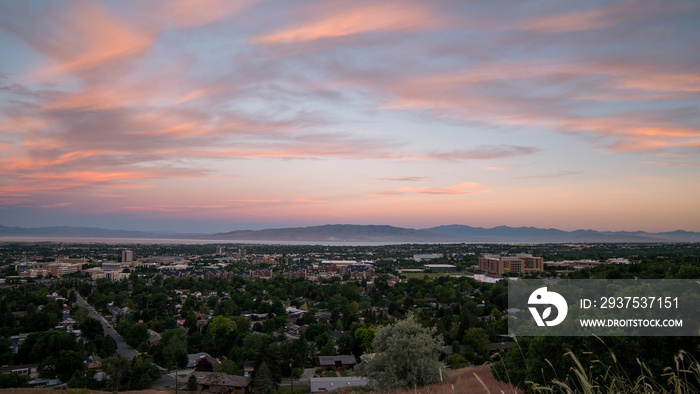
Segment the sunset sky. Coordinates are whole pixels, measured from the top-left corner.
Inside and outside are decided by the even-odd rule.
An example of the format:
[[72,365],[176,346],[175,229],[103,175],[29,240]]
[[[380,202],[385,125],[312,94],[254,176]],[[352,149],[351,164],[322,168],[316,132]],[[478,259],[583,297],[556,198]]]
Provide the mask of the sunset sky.
[[237,1],[225,0],[127,1],[0,1],[0,225],[29,227],[63,225],[120,229],[206,232],[332,224],[385,224],[415,228],[452,224],[491,227],[502,225],[607,230],[700,231],[700,6],[698,2],[422,1]]

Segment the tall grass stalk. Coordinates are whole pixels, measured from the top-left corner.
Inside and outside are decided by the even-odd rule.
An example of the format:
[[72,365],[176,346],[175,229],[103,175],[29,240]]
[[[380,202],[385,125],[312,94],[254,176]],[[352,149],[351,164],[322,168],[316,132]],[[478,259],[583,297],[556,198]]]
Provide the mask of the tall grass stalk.
[[563,381],[557,378],[553,379],[549,385],[543,385],[533,382],[528,382],[533,390],[539,392],[596,394],[600,393],[671,394],[700,394],[700,363],[683,350],[675,357],[673,367],[666,367],[661,377],[665,379],[665,383],[655,378],[648,367],[637,358],[637,362],[640,366],[640,375],[632,379],[623,371],[613,353],[611,353],[612,364],[607,366],[598,360],[594,360],[592,364],[601,364],[604,368],[605,374],[592,374],[593,365],[586,369],[575,354],[570,351],[563,356],[571,358],[574,364],[570,372]]

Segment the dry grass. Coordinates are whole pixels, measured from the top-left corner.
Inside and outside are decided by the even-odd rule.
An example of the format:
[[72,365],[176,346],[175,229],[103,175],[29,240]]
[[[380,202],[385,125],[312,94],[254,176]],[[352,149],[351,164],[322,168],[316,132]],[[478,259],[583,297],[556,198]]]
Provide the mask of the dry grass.
[[[473,393],[480,394],[484,393],[497,394],[503,393],[508,394],[520,394],[524,392],[511,385],[498,381],[492,376],[489,365],[482,365],[463,368],[449,371],[450,378],[441,383],[419,388],[404,390],[393,390],[382,394],[441,394],[464,393]],[[354,393],[359,391],[351,389],[335,391],[339,393]]]
[[442,383],[410,390],[393,390],[387,394],[426,394],[430,393],[435,394],[462,393],[489,393],[493,394],[500,393],[522,393],[522,391],[506,383],[497,381],[491,373],[489,365],[482,365],[463,368],[449,371],[450,378]]

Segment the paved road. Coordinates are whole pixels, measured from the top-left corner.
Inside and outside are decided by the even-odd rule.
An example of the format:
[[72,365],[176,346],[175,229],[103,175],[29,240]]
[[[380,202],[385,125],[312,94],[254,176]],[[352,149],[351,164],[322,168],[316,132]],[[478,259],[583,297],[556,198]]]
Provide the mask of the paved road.
[[89,312],[89,316],[101,322],[104,330],[104,334],[112,336],[117,344],[117,354],[118,354],[131,360],[140,354],[136,350],[127,345],[122,338],[103,316],[96,312],[96,310],[90,305],[76,292],[77,296],[76,304],[87,309]]

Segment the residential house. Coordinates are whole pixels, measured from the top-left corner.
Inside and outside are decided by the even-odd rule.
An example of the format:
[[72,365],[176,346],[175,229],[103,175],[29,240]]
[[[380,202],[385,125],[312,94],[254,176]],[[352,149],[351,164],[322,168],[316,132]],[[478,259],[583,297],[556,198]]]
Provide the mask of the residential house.
[[318,358],[319,366],[325,370],[346,370],[354,367],[356,364],[355,355],[339,355],[337,356],[319,356]]
[[6,374],[15,373],[30,376],[30,378],[34,378],[38,377],[38,370],[39,364],[23,364],[21,365],[14,365],[4,366],[0,367],[0,374]]
[[252,392],[252,388],[250,384],[250,377],[229,375],[223,373],[211,372],[194,372],[193,374],[197,379],[197,392],[222,393],[244,394],[248,394]]
[[87,369],[94,370],[98,370],[102,368],[102,362],[103,362],[102,358],[97,355],[92,355],[87,358],[85,362],[86,366]]

